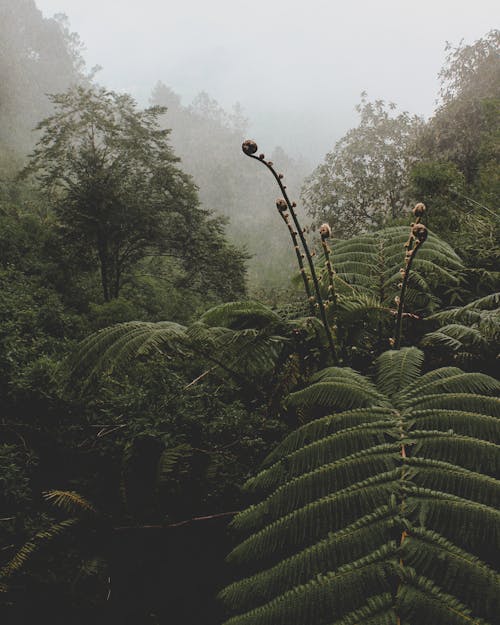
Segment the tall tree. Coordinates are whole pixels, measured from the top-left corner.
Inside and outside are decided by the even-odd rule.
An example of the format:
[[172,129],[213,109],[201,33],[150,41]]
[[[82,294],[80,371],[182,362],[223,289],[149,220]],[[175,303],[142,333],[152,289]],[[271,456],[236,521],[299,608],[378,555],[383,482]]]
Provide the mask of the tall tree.
[[493,30],[469,46],[462,41],[456,48],[448,44],[446,61],[439,75],[441,82],[440,96],[441,100],[440,106],[422,134],[420,144],[424,156],[452,161],[463,172],[467,185],[473,185],[479,183],[481,171],[493,159],[498,159],[498,148],[493,151],[492,138],[496,136],[494,143],[498,147],[498,109],[500,97],[500,30]]
[[403,210],[408,209],[408,174],[413,159],[410,148],[415,140],[422,123],[420,119],[405,112],[394,116],[395,105],[379,100],[370,103],[362,93],[362,101],[356,108],[361,117],[359,126],[351,130],[335,144],[334,150],[326,155],[325,160],[306,181],[302,193],[306,209],[316,222],[329,221],[339,236],[351,236],[362,231],[371,224],[400,216]]
[[52,105],[46,94],[64,91],[72,84],[85,81],[85,68],[81,53],[83,47],[78,35],[70,31],[68,22],[64,15],[58,15],[53,18],[45,18],[33,0],[0,0],[0,168],[7,169],[13,155],[23,156],[34,146],[32,130],[39,120],[51,113]]
[[440,105],[425,127],[418,140],[417,149],[421,162],[412,173],[415,195],[428,205],[429,226],[448,238],[471,264],[493,271],[498,269],[498,219],[497,209],[500,197],[499,157],[500,133],[500,30],[493,30],[472,44],[461,43],[455,47],[448,44],[446,61],[441,71]]
[[[104,301],[118,298],[125,279],[140,260],[153,253],[166,257],[176,264],[172,272],[181,270],[181,281],[186,278],[197,281],[208,278],[209,286],[221,276],[214,276],[211,267],[220,264],[222,257],[233,270],[228,281],[240,294],[243,289],[243,256],[225,244],[221,223],[199,208],[196,189],[190,177],[182,171],[168,141],[169,130],[159,128],[158,117],[165,111],[160,106],[138,111],[132,97],[97,88],[75,87],[63,94],[51,96],[56,112],[40,123],[38,129],[43,133],[24,172],[34,174],[42,189],[54,204],[64,238],[74,246],[75,251],[93,255],[99,265]],[[208,256],[206,264],[199,263],[204,255]]]

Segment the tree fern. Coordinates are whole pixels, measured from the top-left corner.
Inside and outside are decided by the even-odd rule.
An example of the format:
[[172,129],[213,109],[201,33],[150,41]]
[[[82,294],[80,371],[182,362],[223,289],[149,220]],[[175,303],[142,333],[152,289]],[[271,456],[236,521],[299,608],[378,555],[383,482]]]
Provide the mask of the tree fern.
[[90,380],[96,375],[129,363],[131,359],[159,352],[169,355],[190,355],[195,354],[215,363],[220,366],[226,365],[226,372],[236,371],[242,374],[265,375],[274,367],[287,341],[287,336],[293,328],[299,327],[313,334],[317,331],[313,320],[283,320],[271,309],[257,302],[243,301],[223,304],[211,309],[188,327],[172,322],[147,322],[135,321],[117,324],[99,331],[85,339],[75,351],[67,364],[73,379],[83,377]]
[[[333,265],[339,282],[338,289],[348,297],[349,291],[375,297],[381,306],[393,306],[394,298],[398,293],[398,286],[404,253],[404,244],[408,237],[408,228],[404,226],[393,226],[347,240],[334,240],[331,244]],[[450,245],[431,232],[415,260],[412,269],[411,288],[421,295],[420,311],[432,308],[432,294],[436,287],[446,283],[458,283],[457,273],[463,269],[463,264]]]
[[[375,345],[379,353],[393,332],[393,321],[396,316],[405,267],[405,244],[408,239],[408,228],[404,226],[393,226],[346,240],[334,240],[330,243],[331,253],[330,257],[334,272],[333,280],[336,297],[336,306],[330,308],[330,317],[337,329],[337,339],[344,347]],[[411,264],[411,270],[405,283],[404,308],[403,318],[414,317],[418,318],[433,312],[439,302],[438,292],[447,284],[457,284],[463,267],[461,260],[449,245],[433,233],[429,233]],[[322,274],[323,289],[326,295],[327,286],[331,281],[331,272],[323,259],[318,258],[317,265]]]
[[494,293],[488,296],[475,300],[464,306],[438,312],[428,318],[429,323],[438,327],[425,335],[422,341],[422,346],[432,349],[438,350],[441,357],[446,353],[461,361],[488,362],[493,362],[500,357],[500,293]]
[[289,396],[287,402],[309,416],[308,422],[287,437],[264,461],[262,470],[248,482],[247,489],[260,496],[260,501],[238,515],[232,525],[242,539],[229,557],[240,578],[220,594],[232,614],[226,625],[386,625],[497,624],[500,611],[500,574],[494,569],[500,558],[500,398],[500,383],[484,374],[465,373],[454,366],[422,373],[423,353],[413,347],[384,353],[378,358],[374,383],[351,370],[332,367],[317,373],[310,386]]

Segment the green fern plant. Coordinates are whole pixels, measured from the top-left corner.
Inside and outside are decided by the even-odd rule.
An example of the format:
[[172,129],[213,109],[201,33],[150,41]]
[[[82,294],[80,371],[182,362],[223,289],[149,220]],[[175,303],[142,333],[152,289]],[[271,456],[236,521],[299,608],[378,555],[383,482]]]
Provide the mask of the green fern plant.
[[500,358],[500,293],[494,293],[487,296],[473,301],[463,306],[441,311],[428,317],[429,322],[438,326],[435,330],[426,334],[422,340],[422,346],[438,351],[442,357],[443,351],[461,361],[486,362],[493,362]]
[[377,360],[374,382],[348,368],[329,367],[316,375],[309,386],[289,396],[287,403],[311,420],[290,435],[266,458],[262,469],[245,487],[259,500],[234,519],[234,530],[240,533],[241,540],[228,559],[240,571],[239,579],[220,594],[233,615],[225,625],[444,625],[495,625],[500,613],[500,574],[494,569],[500,558],[500,415],[499,382],[486,375],[448,367],[422,373],[423,352],[413,347],[383,353]]
[[184,357],[195,356],[211,364],[210,373],[235,380],[242,385],[254,384],[256,380],[276,377],[283,362],[294,351],[294,342],[299,334],[321,342],[321,323],[314,317],[303,317],[295,319],[284,318],[268,307],[258,302],[250,301],[227,302],[210,309],[191,325],[185,326],[171,322],[147,322],[135,321],[118,324],[103,329],[83,340],[65,365],[71,382],[84,379],[88,385],[97,375],[117,369],[136,358],[147,357],[155,353],[161,353],[168,357],[179,355]]
[[15,574],[23,570],[28,562],[34,555],[38,551],[56,539],[66,534],[87,518],[99,518],[99,512],[90,502],[81,495],[73,491],[52,490],[44,493],[44,499],[53,506],[71,515],[71,517],[58,522],[54,522],[50,526],[39,531],[30,539],[22,545],[4,566],[0,568],[0,590],[8,591],[10,578]]
[[[394,298],[399,294],[404,245],[408,238],[408,228],[404,226],[392,226],[346,240],[333,240],[331,244],[332,259],[336,272],[337,283],[343,294],[357,293],[375,298],[381,306],[394,307]],[[459,280],[459,273],[463,268],[463,263],[450,245],[429,230],[427,240],[413,263],[407,299],[413,313],[433,310],[438,300],[435,293],[437,287],[447,283],[456,284]]]
[[[346,240],[330,239],[328,259],[334,268],[333,279],[336,305],[329,308],[332,323],[336,324],[336,336],[344,349],[359,346],[373,345],[379,352],[388,347],[389,339],[394,333],[394,322],[398,314],[405,267],[404,251],[409,229],[405,226],[392,226]],[[438,294],[446,284],[458,284],[463,266],[462,261],[449,245],[432,232],[428,232],[427,240],[413,260],[405,287],[404,304],[401,321],[410,319],[416,321],[434,312],[439,302]],[[320,271],[323,292],[326,297],[331,289],[331,269],[323,258],[318,258],[317,264]]]

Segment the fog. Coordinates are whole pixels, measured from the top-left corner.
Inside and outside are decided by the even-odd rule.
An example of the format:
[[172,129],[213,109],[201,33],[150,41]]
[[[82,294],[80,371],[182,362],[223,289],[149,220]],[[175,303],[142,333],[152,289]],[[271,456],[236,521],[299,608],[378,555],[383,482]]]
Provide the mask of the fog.
[[251,122],[250,133],[268,149],[280,144],[287,152],[318,162],[348,128],[356,124],[355,106],[362,91],[367,91],[369,97],[394,101],[400,108],[428,117],[434,109],[438,90],[437,75],[444,59],[446,40],[457,45],[461,39],[472,42],[499,23],[500,7],[492,0],[431,2],[423,0],[417,3],[392,0],[338,2],[322,0],[311,0],[307,2],[254,0],[250,2],[224,0],[169,2],[156,0],[37,0],[37,5],[47,17],[64,12],[86,46],[85,57],[89,66],[100,65],[99,81],[110,88],[130,92],[142,104],[146,104],[154,84],[160,79],[182,97],[182,103],[187,104],[203,89],[226,108],[239,101]]

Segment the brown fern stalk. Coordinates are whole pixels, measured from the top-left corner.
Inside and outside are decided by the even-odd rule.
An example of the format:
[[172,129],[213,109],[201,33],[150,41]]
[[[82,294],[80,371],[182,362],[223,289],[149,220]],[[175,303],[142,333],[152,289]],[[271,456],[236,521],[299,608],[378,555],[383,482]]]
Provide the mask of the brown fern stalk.
[[[338,359],[332,334],[327,319],[325,306],[320,291],[319,283],[310,251],[302,229],[299,222],[295,211],[296,203],[291,202],[286,192],[286,188],[282,181],[283,175],[276,172],[271,161],[266,161],[264,154],[255,155],[258,150],[257,144],[251,140],[246,140],[242,145],[242,149],[245,154],[251,158],[263,163],[272,174],[276,181],[282,193],[295,227],[293,231],[300,239],[309,267],[310,273],[313,283],[316,299],[315,305],[319,310],[332,357],[334,362],[338,362]],[[310,303],[313,303],[312,294],[308,295]],[[306,288],[306,295],[311,290]],[[305,274],[305,272],[300,273]]]
[[405,266],[401,270],[402,278],[400,294],[396,301],[398,306],[397,313],[394,343],[396,349],[400,349],[402,333],[402,322],[404,311],[405,298],[410,276],[411,267],[419,248],[425,241],[427,237],[427,229],[425,225],[420,222],[425,210],[425,205],[422,203],[417,203],[413,210],[415,218],[415,222],[411,224],[410,236],[408,240],[405,244],[406,251],[405,258]]
[[321,239],[322,247],[325,260],[325,264],[327,271],[329,285],[328,286],[328,301],[332,308],[333,314],[336,314],[337,308],[337,298],[334,280],[335,275],[331,261],[331,250],[327,241],[331,236],[331,227],[326,223],[321,225],[319,230]]
[[297,233],[290,222],[290,215],[286,212],[288,209],[288,205],[285,199],[281,198],[276,201],[276,206],[279,213],[288,228],[294,247],[299,267],[300,273],[302,278],[310,309],[311,315],[315,317],[315,298],[312,294],[310,287],[309,277],[308,276],[303,261],[304,254],[301,253]]

